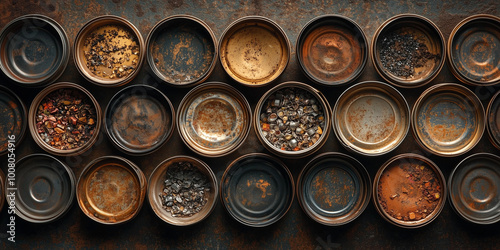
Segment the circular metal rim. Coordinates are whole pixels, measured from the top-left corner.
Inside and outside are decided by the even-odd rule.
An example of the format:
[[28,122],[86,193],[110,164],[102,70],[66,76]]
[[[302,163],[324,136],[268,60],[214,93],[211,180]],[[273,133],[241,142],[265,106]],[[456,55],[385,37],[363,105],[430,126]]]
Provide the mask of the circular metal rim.
[[[345,16],[336,14],[326,14],[314,18],[304,25],[297,37],[296,46],[296,54],[297,60],[302,71],[310,80],[316,83],[320,84],[324,86],[340,86],[348,84],[353,82],[361,76],[363,72],[366,67],[368,60],[370,47],[365,33],[361,27],[353,20]],[[328,21],[333,21],[331,20],[341,22],[353,25],[356,29],[354,33],[361,35],[361,39],[363,43],[359,44],[364,48],[363,59],[361,64],[354,74],[350,76],[346,79],[339,81],[328,81],[317,78],[307,71],[302,59],[300,49],[301,45],[300,41],[305,39],[304,35],[308,35],[310,32],[312,27],[311,26],[317,22]]]
[[[331,108],[327,98],[319,91],[307,84],[295,81],[288,81],[277,85],[266,92],[260,99],[256,105],[253,116],[253,127],[258,139],[265,148],[276,156],[287,158],[300,158],[308,156],[319,150],[326,142],[330,133],[331,125]],[[260,112],[262,107],[269,97],[271,95],[278,90],[291,87],[295,88],[299,88],[308,92],[314,96],[321,104],[324,111],[325,119],[325,126],[323,129],[323,133],[318,141],[312,146],[302,150],[294,151],[285,151],[275,147],[264,137],[260,128]]]
[[[7,87],[0,85],[0,92],[4,91],[5,92],[12,96],[18,103],[21,107],[21,110],[23,114],[23,118],[22,125],[20,132],[19,138],[15,138],[15,142],[14,144],[16,147],[20,145],[24,138],[26,133],[26,130],[28,126],[28,119],[27,115],[28,113],[25,105],[18,95],[17,95]],[[7,147],[5,151],[0,151],[0,156],[5,154],[9,151]]]
[[0,168],[0,213],[3,209],[4,203],[5,203],[6,191],[5,189],[6,185],[6,177],[2,170]]
[[452,59],[452,52],[453,44],[452,44],[456,34],[467,24],[471,23],[478,20],[487,20],[491,21],[496,22],[500,25],[500,18],[492,15],[484,14],[478,14],[467,17],[461,21],[455,26],[451,32],[448,40],[448,44],[447,48],[446,53],[448,59],[448,63],[450,67],[450,70],[456,78],[457,78],[462,82],[469,85],[476,86],[491,86],[500,83],[500,76],[498,79],[484,82],[474,80],[460,73]]
[[[38,220],[32,217],[28,214],[18,209],[16,205],[15,210],[15,214],[22,218],[24,220],[33,223],[45,223],[52,222],[64,216],[68,212],[72,205],[75,197],[76,183],[76,178],[74,172],[65,164],[63,162],[52,156],[47,154],[37,153],[25,156],[16,162],[16,168],[22,166],[22,162],[29,158],[38,157],[44,157],[54,161],[60,166],[65,169],[68,174],[70,183],[72,190],[70,190],[70,198],[68,202],[64,208],[60,213],[54,215],[50,218],[43,220]],[[5,189],[8,190],[8,181],[5,184]]]
[[[423,156],[417,154],[411,153],[402,153],[404,154],[397,155],[393,157],[387,161],[380,167],[375,176],[373,183],[373,187],[372,198],[374,206],[381,217],[386,221],[393,225],[400,227],[400,228],[411,229],[419,228],[427,225],[434,221],[441,213],[446,203],[448,191],[447,190],[446,180],[441,170],[434,162],[427,158]],[[378,186],[380,178],[386,168],[396,161],[405,159],[412,160],[417,160],[426,163],[427,166],[432,168],[437,178],[439,178],[441,183],[442,191],[442,197],[439,204],[434,211],[425,218],[423,223],[418,223],[418,221],[401,222],[388,214],[380,205],[378,198]]]
[[68,64],[70,58],[71,50],[71,46],[66,32],[58,22],[51,18],[47,16],[39,14],[30,14],[21,16],[11,21],[1,30],[0,35],[0,45],[6,37],[5,37],[12,27],[14,25],[27,19],[31,19],[44,22],[44,23],[49,25],[58,33],[62,47],[62,56],[60,59],[59,64],[54,72],[44,77],[37,81],[23,81],[9,73],[0,60],[0,70],[11,80],[17,84],[24,87],[41,87],[49,84],[54,82],[62,75],[66,68]]
[[[371,55],[372,62],[378,74],[385,80],[393,85],[397,87],[406,88],[416,88],[421,87],[429,83],[437,77],[441,71],[445,63],[446,59],[446,44],[442,33],[437,25],[429,19],[423,16],[415,14],[408,14],[402,14],[396,15],[392,17],[387,20],[378,28],[373,36],[372,40]],[[413,18],[418,21],[432,29],[438,34],[439,38],[439,42],[441,45],[441,51],[440,53],[441,59],[438,66],[434,72],[430,73],[427,77],[417,81],[413,81],[409,82],[411,84],[406,83],[397,78],[393,77],[389,74],[385,73],[383,66],[378,63],[377,56],[377,52],[376,48],[378,39],[381,33],[388,27],[392,24],[402,19],[406,19],[409,18]]]
[[[493,133],[491,126],[492,121],[490,119],[491,115],[489,114],[494,111],[491,109],[493,108],[493,104],[496,102],[500,102],[500,89],[491,99],[487,107],[486,114],[486,118],[487,122],[486,123],[488,135],[491,142],[496,148],[500,149],[500,141],[496,139]],[[500,109],[500,104],[499,107]]]
[[[169,158],[163,161],[155,167],[149,178],[148,183],[148,188],[147,195],[150,206],[158,218],[170,225],[183,227],[186,226],[190,226],[201,222],[210,216],[215,209],[217,202],[217,198],[219,195],[219,184],[215,175],[212,169],[203,161],[193,157],[185,155],[177,155]],[[154,192],[154,187],[151,186],[153,182],[153,178],[157,179],[155,178],[160,174],[159,171],[165,172],[167,168],[163,169],[163,165],[172,163],[184,159],[185,159],[197,164],[207,170],[209,174],[209,178],[213,185],[214,194],[214,198],[211,204],[205,204],[210,206],[209,210],[206,215],[191,223],[182,223],[175,220],[169,220],[161,215],[158,210],[163,209],[161,206],[156,203],[154,198],[152,197],[156,195]]]
[[[145,47],[143,38],[139,30],[129,21],[121,17],[113,15],[104,15],[95,18],[87,22],[78,32],[75,39],[73,49],[73,56],[75,65],[79,73],[88,81],[96,85],[103,87],[118,87],[126,84],[133,80],[140,72],[144,61]],[[96,25],[100,25],[103,21],[106,24],[113,24],[125,27],[134,34],[139,44],[139,59],[136,68],[132,73],[125,77],[114,80],[106,80],[95,76],[86,70],[85,60],[81,58],[81,45],[88,34],[92,32]]]
[[[99,104],[95,98],[88,90],[81,86],[74,83],[66,82],[58,82],[60,83],[55,83],[41,90],[36,96],[33,100],[30,107],[28,115],[28,124],[30,132],[33,138],[37,145],[47,152],[55,155],[62,156],[71,156],[78,155],[83,153],[92,147],[97,140],[98,136],[100,132],[102,120],[102,112]],[[43,141],[37,133],[36,122],[35,118],[37,109],[43,99],[49,94],[56,90],[65,88],[72,89],[76,89],[84,93],[92,102],[96,111],[96,125],[95,130],[93,135],[88,142],[81,147],[75,149],[67,150],[62,150],[54,148]]]
[[[408,134],[411,124],[411,111],[409,107],[408,103],[402,94],[394,87],[388,84],[382,82],[374,81],[365,81],[356,84],[350,87],[343,92],[339,97],[336,102],[332,112],[332,124],[333,130],[338,140],[346,149],[357,153],[366,156],[378,156],[386,154],[396,149],[404,141]],[[374,153],[370,153],[364,152],[360,150],[356,147],[351,146],[348,141],[343,139],[344,137],[340,131],[338,119],[335,119],[337,113],[339,108],[339,102],[343,96],[351,91],[364,87],[365,84],[379,85],[380,89],[382,89],[396,93],[398,95],[393,97],[396,99],[401,99],[398,101],[404,101],[399,104],[404,104],[404,107],[407,112],[405,121],[407,125],[404,129],[404,134],[394,146],[385,151]]]
[[[266,17],[260,16],[246,16],[236,20],[229,25],[223,32],[220,39],[218,51],[219,51],[219,60],[224,70],[228,76],[235,81],[244,86],[251,87],[262,87],[268,85],[278,79],[283,73],[287,67],[290,61],[291,55],[291,44],[289,39],[284,30],[274,21]],[[284,64],[281,71],[274,74],[274,76],[266,77],[267,80],[256,83],[249,83],[235,77],[227,71],[229,71],[225,65],[223,57],[223,51],[222,49],[225,43],[225,37],[233,33],[230,33],[234,27],[239,24],[244,22],[249,21],[260,22],[273,27],[275,32],[280,34],[281,38],[284,42],[286,47],[286,53],[282,56],[286,56]]]
[[481,157],[486,157],[500,162],[500,157],[496,155],[489,153],[477,153],[469,156],[464,159],[459,163],[457,165],[452,171],[448,179],[447,186],[449,194],[449,200],[450,205],[456,213],[462,218],[467,221],[472,223],[484,225],[493,224],[500,221],[500,213],[498,213],[495,219],[487,221],[476,220],[472,217],[468,216],[460,210],[457,207],[451,193],[452,191],[452,187],[455,174],[457,173],[464,164],[471,160],[475,158]]
[[[371,178],[363,164],[353,157],[339,152],[327,152],[319,155],[310,160],[301,171],[298,177],[296,188],[297,198],[302,209],[310,218],[319,223],[328,226],[339,226],[347,224],[355,220],[363,213],[370,202],[372,190],[371,191],[372,185]],[[317,162],[329,158],[343,159],[352,164],[354,170],[359,174],[362,179],[360,182],[362,182],[364,187],[363,191],[364,195],[359,197],[362,205],[358,207],[354,206],[353,209],[358,209],[353,213],[349,212],[341,216],[341,218],[350,218],[340,223],[336,223],[337,217],[328,217],[320,215],[309,209],[304,198],[304,194],[301,190],[303,185],[304,178],[313,168],[317,167]]]
[[[76,185],[76,195],[78,204],[82,212],[89,218],[96,222],[106,225],[116,225],[125,223],[135,218],[139,213],[143,205],[147,190],[147,181],[144,174],[140,168],[136,164],[129,160],[125,158],[117,156],[102,156],[93,160],[85,166],[80,175],[78,181]],[[83,193],[82,186],[89,172],[102,161],[106,160],[111,160],[118,161],[122,162],[125,166],[130,172],[134,173],[139,185],[140,185],[138,192],[139,195],[138,200],[138,205],[131,215],[126,219],[121,221],[113,222],[108,222],[97,218],[91,214],[86,211],[88,211],[81,202]]]
[[[163,82],[176,87],[191,87],[199,84],[203,82],[208,79],[213,72],[219,56],[218,53],[219,46],[218,41],[213,31],[207,23],[200,19],[194,16],[190,15],[173,15],[159,21],[151,30],[148,35],[145,43],[146,45],[146,60],[149,66],[155,77]],[[196,23],[206,30],[210,36],[212,40],[214,48],[214,54],[210,65],[207,71],[202,74],[199,78],[194,80],[190,82],[179,84],[172,82],[167,81],[162,75],[163,75],[156,67],[150,54],[149,51],[152,41],[152,39],[156,37],[156,32],[170,21],[174,21],[176,20],[183,20]]]
[[[173,106],[171,102],[165,94],[152,86],[136,84],[124,88],[119,91],[115,94],[113,96],[106,107],[103,118],[105,131],[113,145],[121,151],[131,155],[135,155],[139,156],[146,155],[152,153],[156,151],[164,145],[171,137],[175,129],[176,119],[175,111]],[[170,116],[171,120],[171,127],[168,131],[164,136],[161,142],[153,146],[153,147],[141,150],[136,150],[120,143],[116,138],[116,137],[109,127],[112,123],[108,116],[113,115],[115,110],[111,111],[111,106],[116,103],[119,103],[120,100],[118,99],[121,95],[135,88],[145,88],[149,90],[147,91],[152,91],[163,97],[160,103],[163,104],[167,104],[171,112]]]
[[[260,228],[272,225],[281,219],[287,214],[290,209],[295,197],[295,185],[293,177],[290,171],[286,165],[279,159],[267,154],[261,153],[248,153],[250,154],[243,155],[232,161],[228,166],[222,175],[219,188],[221,188],[219,192],[221,201],[227,213],[234,219],[243,225],[256,228]],[[248,158],[258,158],[262,158],[269,161],[272,161],[273,165],[278,166],[286,172],[287,176],[283,175],[286,180],[290,181],[291,188],[290,189],[291,193],[290,202],[286,205],[283,213],[279,216],[272,219],[265,223],[260,224],[256,223],[252,223],[244,220],[240,218],[229,210],[223,196],[224,192],[223,191],[224,182],[228,174],[233,167],[239,162]]]
[[[486,124],[486,118],[484,108],[481,102],[478,98],[472,91],[465,87],[461,85],[454,83],[440,83],[442,84],[437,84],[430,87],[423,92],[415,102],[412,110],[411,117],[411,124],[413,135],[416,141],[420,146],[422,148],[429,152],[438,156],[447,157],[453,157],[462,155],[468,152],[474,148],[479,142],[483,136]],[[428,97],[432,98],[431,94],[437,91],[441,91],[441,88],[451,87],[455,90],[467,95],[470,102],[476,105],[476,113],[478,121],[480,124],[477,132],[477,139],[472,141],[463,148],[456,152],[448,153],[444,153],[440,152],[428,147],[423,143],[418,135],[416,123],[417,123],[417,113],[423,101],[425,101]],[[477,108],[480,108],[480,112],[477,112]]]
[[[220,157],[228,155],[238,149],[244,142],[248,136],[251,129],[252,121],[252,112],[249,104],[244,95],[235,88],[225,83],[219,82],[207,82],[197,86],[191,90],[184,96],[179,105],[176,119],[178,132],[185,145],[197,154],[207,157]],[[207,91],[219,91],[230,94],[240,105],[245,110],[242,110],[247,117],[247,123],[240,137],[233,144],[228,147],[227,146],[221,149],[212,150],[201,147],[191,140],[184,126],[185,123],[184,114],[190,103],[195,98],[201,93],[206,92]]]

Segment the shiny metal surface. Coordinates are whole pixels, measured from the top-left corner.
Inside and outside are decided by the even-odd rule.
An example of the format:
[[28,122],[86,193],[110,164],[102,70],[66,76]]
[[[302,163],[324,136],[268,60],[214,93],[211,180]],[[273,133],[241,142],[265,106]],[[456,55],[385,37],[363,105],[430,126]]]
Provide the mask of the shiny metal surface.
[[6,154],[9,147],[9,137],[14,136],[14,140],[11,140],[15,146],[19,146],[23,139],[26,131],[27,123],[27,112],[24,104],[20,98],[13,92],[7,88],[0,86],[0,155]]
[[424,91],[414,105],[412,113],[412,125],[415,138],[420,145],[426,150],[437,155],[448,157],[457,156],[465,153],[472,149],[481,139],[485,128],[485,115],[483,106],[477,96],[470,90],[460,85],[451,83],[436,84]]
[[369,156],[375,156],[385,154],[395,149],[405,138],[408,132],[410,125],[410,111],[407,103],[405,99],[399,91],[387,84],[380,82],[371,81],[359,83],[347,89],[338,99],[333,110],[333,126],[335,134],[341,143],[348,149],[361,154]]
[[461,81],[467,84],[483,86],[494,85],[500,83],[500,18],[497,16],[482,14],[470,16],[458,23],[451,33],[448,42],[447,55],[452,73]]
[[361,163],[354,158],[344,154],[331,152],[318,155],[311,160],[302,170],[298,178],[297,185],[297,195],[299,203],[306,214],[314,220],[322,224],[329,226],[338,226],[346,224],[359,217],[363,212],[369,203],[371,196],[371,181],[367,171]]
[[[27,221],[34,223],[46,223],[55,221],[64,215],[72,205],[75,194],[75,187],[76,179],[72,170],[64,163],[52,156],[44,154],[31,154],[19,160],[16,165],[15,186],[18,190],[15,194],[15,201],[16,215]],[[10,187],[5,183],[6,190]]]

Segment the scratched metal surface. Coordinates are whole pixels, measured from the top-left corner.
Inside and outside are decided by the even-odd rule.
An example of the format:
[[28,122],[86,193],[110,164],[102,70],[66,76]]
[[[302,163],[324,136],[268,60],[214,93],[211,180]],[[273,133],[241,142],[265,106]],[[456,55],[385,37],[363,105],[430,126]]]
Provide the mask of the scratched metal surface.
[[[429,225],[415,230],[402,229],[390,224],[378,215],[372,202],[358,219],[348,224],[338,227],[323,226],[313,221],[303,212],[295,198],[289,213],[276,223],[268,227],[256,229],[244,226],[234,220],[219,202],[214,211],[205,221],[193,226],[180,228],[170,226],[158,219],[146,201],[137,217],[124,225],[112,226],[98,224],[87,217],[75,202],[66,215],[56,222],[39,225],[16,220],[16,245],[7,242],[7,206],[0,213],[0,248],[63,248],[102,247],[111,248],[134,247],[209,248],[294,248],[298,249],[343,248],[433,248],[448,249],[467,248],[486,249],[497,248],[500,244],[500,225],[480,226],[463,221],[447,202],[439,217]],[[317,86],[310,82],[300,70],[295,55],[296,38],[303,26],[314,17],[331,13],[345,15],[358,23],[366,34],[369,41],[380,24],[396,14],[411,12],[425,16],[435,22],[441,30],[446,40],[455,25],[468,16],[480,13],[500,15],[500,4],[497,0],[471,1],[452,0],[444,1],[381,1],[369,0],[361,2],[345,0],[275,1],[188,1],[178,0],[137,2],[124,0],[92,1],[73,0],[69,1],[12,1],[0,1],[0,28],[4,27],[9,21],[24,14],[37,13],[48,15],[60,23],[68,34],[71,44],[84,23],[99,15],[114,14],[126,18],[138,27],[144,38],[157,22],[172,14],[191,14],[207,22],[218,38],[229,24],[239,18],[248,15],[262,15],[276,21],[285,31],[292,44],[292,58],[284,73],[273,83],[262,88],[243,87],[227,76],[219,62],[207,81],[220,81],[234,85],[245,95],[253,109],[263,93],[277,84],[286,81],[299,81],[312,84],[326,95],[331,105],[348,86],[336,87]],[[267,153],[252,130],[246,141],[238,150],[222,158],[210,158],[198,156],[185,146],[177,133],[157,151],[147,156],[127,156],[114,147],[102,132],[94,147],[83,155],[75,157],[56,157],[68,164],[78,177],[86,164],[98,157],[106,155],[124,156],[138,165],[148,178],[156,166],[168,157],[184,154],[200,158],[211,166],[219,180],[228,164],[242,154],[257,152]],[[296,181],[302,167],[314,156],[322,152],[333,151],[349,154],[361,161],[367,169],[372,179],[380,166],[392,156],[406,152],[418,153],[430,158],[440,167],[447,178],[455,166],[468,155],[479,152],[500,153],[490,142],[486,132],[478,145],[469,152],[459,157],[445,158],[432,155],[420,148],[410,133],[399,147],[389,154],[375,157],[366,157],[346,151],[331,132],[325,145],[311,157],[295,160],[284,160]],[[88,83],[78,72],[72,60],[59,81],[72,81],[88,88],[104,108],[112,96],[121,88],[103,88]],[[155,81],[144,65],[140,73],[130,84],[146,83],[157,87],[169,97],[176,108],[189,89],[177,89]],[[2,74],[0,83],[12,89],[28,105],[40,90],[21,88],[13,85]],[[22,144],[16,148],[17,159],[34,152],[43,152],[28,134]],[[479,98],[485,106],[500,86],[487,87],[469,87]],[[377,73],[370,61],[357,82],[372,80],[384,81]],[[400,89],[411,107],[420,94],[430,85],[413,89]],[[446,64],[442,71],[431,83],[458,82]],[[2,171],[7,172],[7,156],[0,156]]]

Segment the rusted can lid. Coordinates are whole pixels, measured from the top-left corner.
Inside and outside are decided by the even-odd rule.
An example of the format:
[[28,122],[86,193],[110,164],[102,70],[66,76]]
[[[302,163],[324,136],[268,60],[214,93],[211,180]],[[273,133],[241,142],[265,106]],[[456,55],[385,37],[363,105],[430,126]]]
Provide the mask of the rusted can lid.
[[141,155],[150,153],[161,147],[170,137],[174,131],[175,119],[174,109],[169,99],[161,92],[155,88],[145,85],[135,85],[124,88],[113,96],[105,111],[105,126],[107,134],[116,147],[130,154],[136,154]]
[[476,95],[470,90],[462,85],[451,83],[444,83],[435,85],[425,90],[417,100],[414,105],[412,113],[412,126],[414,135],[416,140],[422,147],[430,152],[440,156],[451,157],[460,155],[465,153],[472,149],[480,140],[483,134],[485,127],[485,113],[482,104]]
[[487,127],[491,142],[493,143],[493,145],[500,149],[500,91],[498,91],[491,99],[487,109],[486,115],[487,123]]
[[293,178],[287,167],[283,163],[277,159],[268,155],[260,153],[252,153],[240,157],[232,162],[225,171],[221,180],[220,192],[222,203],[230,215],[239,222],[245,225],[253,227],[264,227],[273,224],[284,216],[288,211],[294,199],[294,187]]
[[500,18],[495,16],[482,14],[467,17],[458,24],[457,24],[449,36],[447,53],[448,59],[452,73],[461,81],[470,85],[483,86],[487,86],[500,83]]
[[0,155],[5,154],[9,148],[9,137],[15,136],[11,142],[13,145],[18,146],[24,137],[27,125],[27,114],[25,106],[19,97],[13,92],[6,87],[0,86]]
[[54,20],[43,15],[31,14],[16,18],[7,24],[1,32],[0,37],[0,69],[13,81],[23,86],[32,87],[42,86],[53,82],[62,75],[68,63],[70,55],[70,46],[68,38],[63,28]]
[[373,81],[369,81],[356,84],[344,91],[338,99],[333,110],[333,127],[336,135],[340,142],[348,149],[361,154],[369,156],[375,156],[385,154],[395,149],[405,138],[409,130],[410,124],[410,109],[403,95],[393,87],[385,83]]
[[349,83],[358,78],[364,70],[368,57],[368,48],[366,36],[360,26],[352,20],[346,17],[339,15],[324,15],[315,18],[308,22],[302,29],[297,40],[296,51],[298,61],[304,73],[312,80],[318,83],[330,86],[336,86]]
[[166,18],[157,23],[152,29],[148,36],[146,43],[147,49],[147,61],[155,76],[162,81],[174,86],[183,87],[192,86],[202,82],[208,78],[215,67],[218,56],[218,47],[217,40],[213,32],[207,24],[201,20],[193,16],[187,15],[175,15]]
[[335,226],[347,224],[361,215],[369,203],[371,195],[371,181],[367,171],[361,163],[352,157],[344,154],[331,152],[333,153],[325,153],[317,156],[308,163],[300,173],[297,183],[297,196],[300,204],[305,213],[314,220],[322,224],[330,226]]
[[459,215],[466,220],[478,224],[492,224],[500,221],[500,157],[487,153],[477,153],[466,158],[458,164],[451,174],[448,180],[448,187],[450,198],[450,202],[452,206]]
[[[52,156],[44,154],[33,154],[22,158],[16,163],[15,188],[17,188],[15,195],[15,199],[16,215],[27,221],[35,223],[42,223],[51,222],[59,218],[65,214],[72,204],[75,194],[75,185],[76,179],[72,170],[65,164]],[[7,191],[11,186],[6,185]]]
[[221,64],[228,75],[236,81],[246,86],[255,87],[259,87],[268,84],[280,76],[287,66],[290,59],[291,47],[290,42],[283,29],[275,22],[265,17],[259,16],[248,16],[239,19],[230,24],[223,33],[220,40],[220,45],[219,52]]
[[237,149],[246,139],[250,130],[252,116],[249,104],[245,97],[235,88],[225,83],[213,82],[209,82],[198,86],[188,92],[179,105],[179,109],[177,114],[178,130],[184,143],[192,150],[201,155],[209,157],[216,157],[226,155]]
[[141,170],[133,163],[125,158],[114,156],[104,156],[94,160],[88,164],[82,172],[78,181],[77,188],[77,197],[78,203],[81,209],[88,217],[97,222],[104,224],[118,224],[126,222],[132,219],[137,215],[141,208],[145,197],[147,185],[145,176]]

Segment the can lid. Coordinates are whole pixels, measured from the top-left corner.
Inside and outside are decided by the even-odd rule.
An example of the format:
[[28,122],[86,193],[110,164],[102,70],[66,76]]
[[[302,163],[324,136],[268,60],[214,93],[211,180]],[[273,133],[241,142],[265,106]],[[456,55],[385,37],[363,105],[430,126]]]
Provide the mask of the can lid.
[[9,136],[15,136],[15,142],[19,143],[24,135],[26,129],[27,123],[27,116],[26,109],[24,105],[17,95],[8,89],[0,85],[0,155],[6,153],[8,149],[9,140]]
[[75,184],[75,177],[73,171],[63,163],[57,159],[49,155],[43,154],[31,154],[19,160],[16,165],[16,186],[17,190],[16,194],[16,214],[27,221],[37,223],[51,222],[62,216],[70,207],[74,198]]
[[223,175],[221,182],[221,199],[225,207],[231,216],[241,223],[253,227],[262,227],[270,225],[276,222],[286,214],[292,203],[294,194],[294,184],[291,174],[284,164],[277,159],[264,154],[257,153],[245,155],[232,162]]
[[458,214],[465,219],[471,222],[479,224],[491,224],[500,221],[500,157],[487,153],[478,153],[468,157],[458,164],[451,174],[448,182],[450,197],[450,203]]
[[491,100],[488,106],[486,115],[487,117],[487,122],[488,132],[490,136],[490,138],[493,144],[498,148],[500,148],[500,91],[498,91]]

